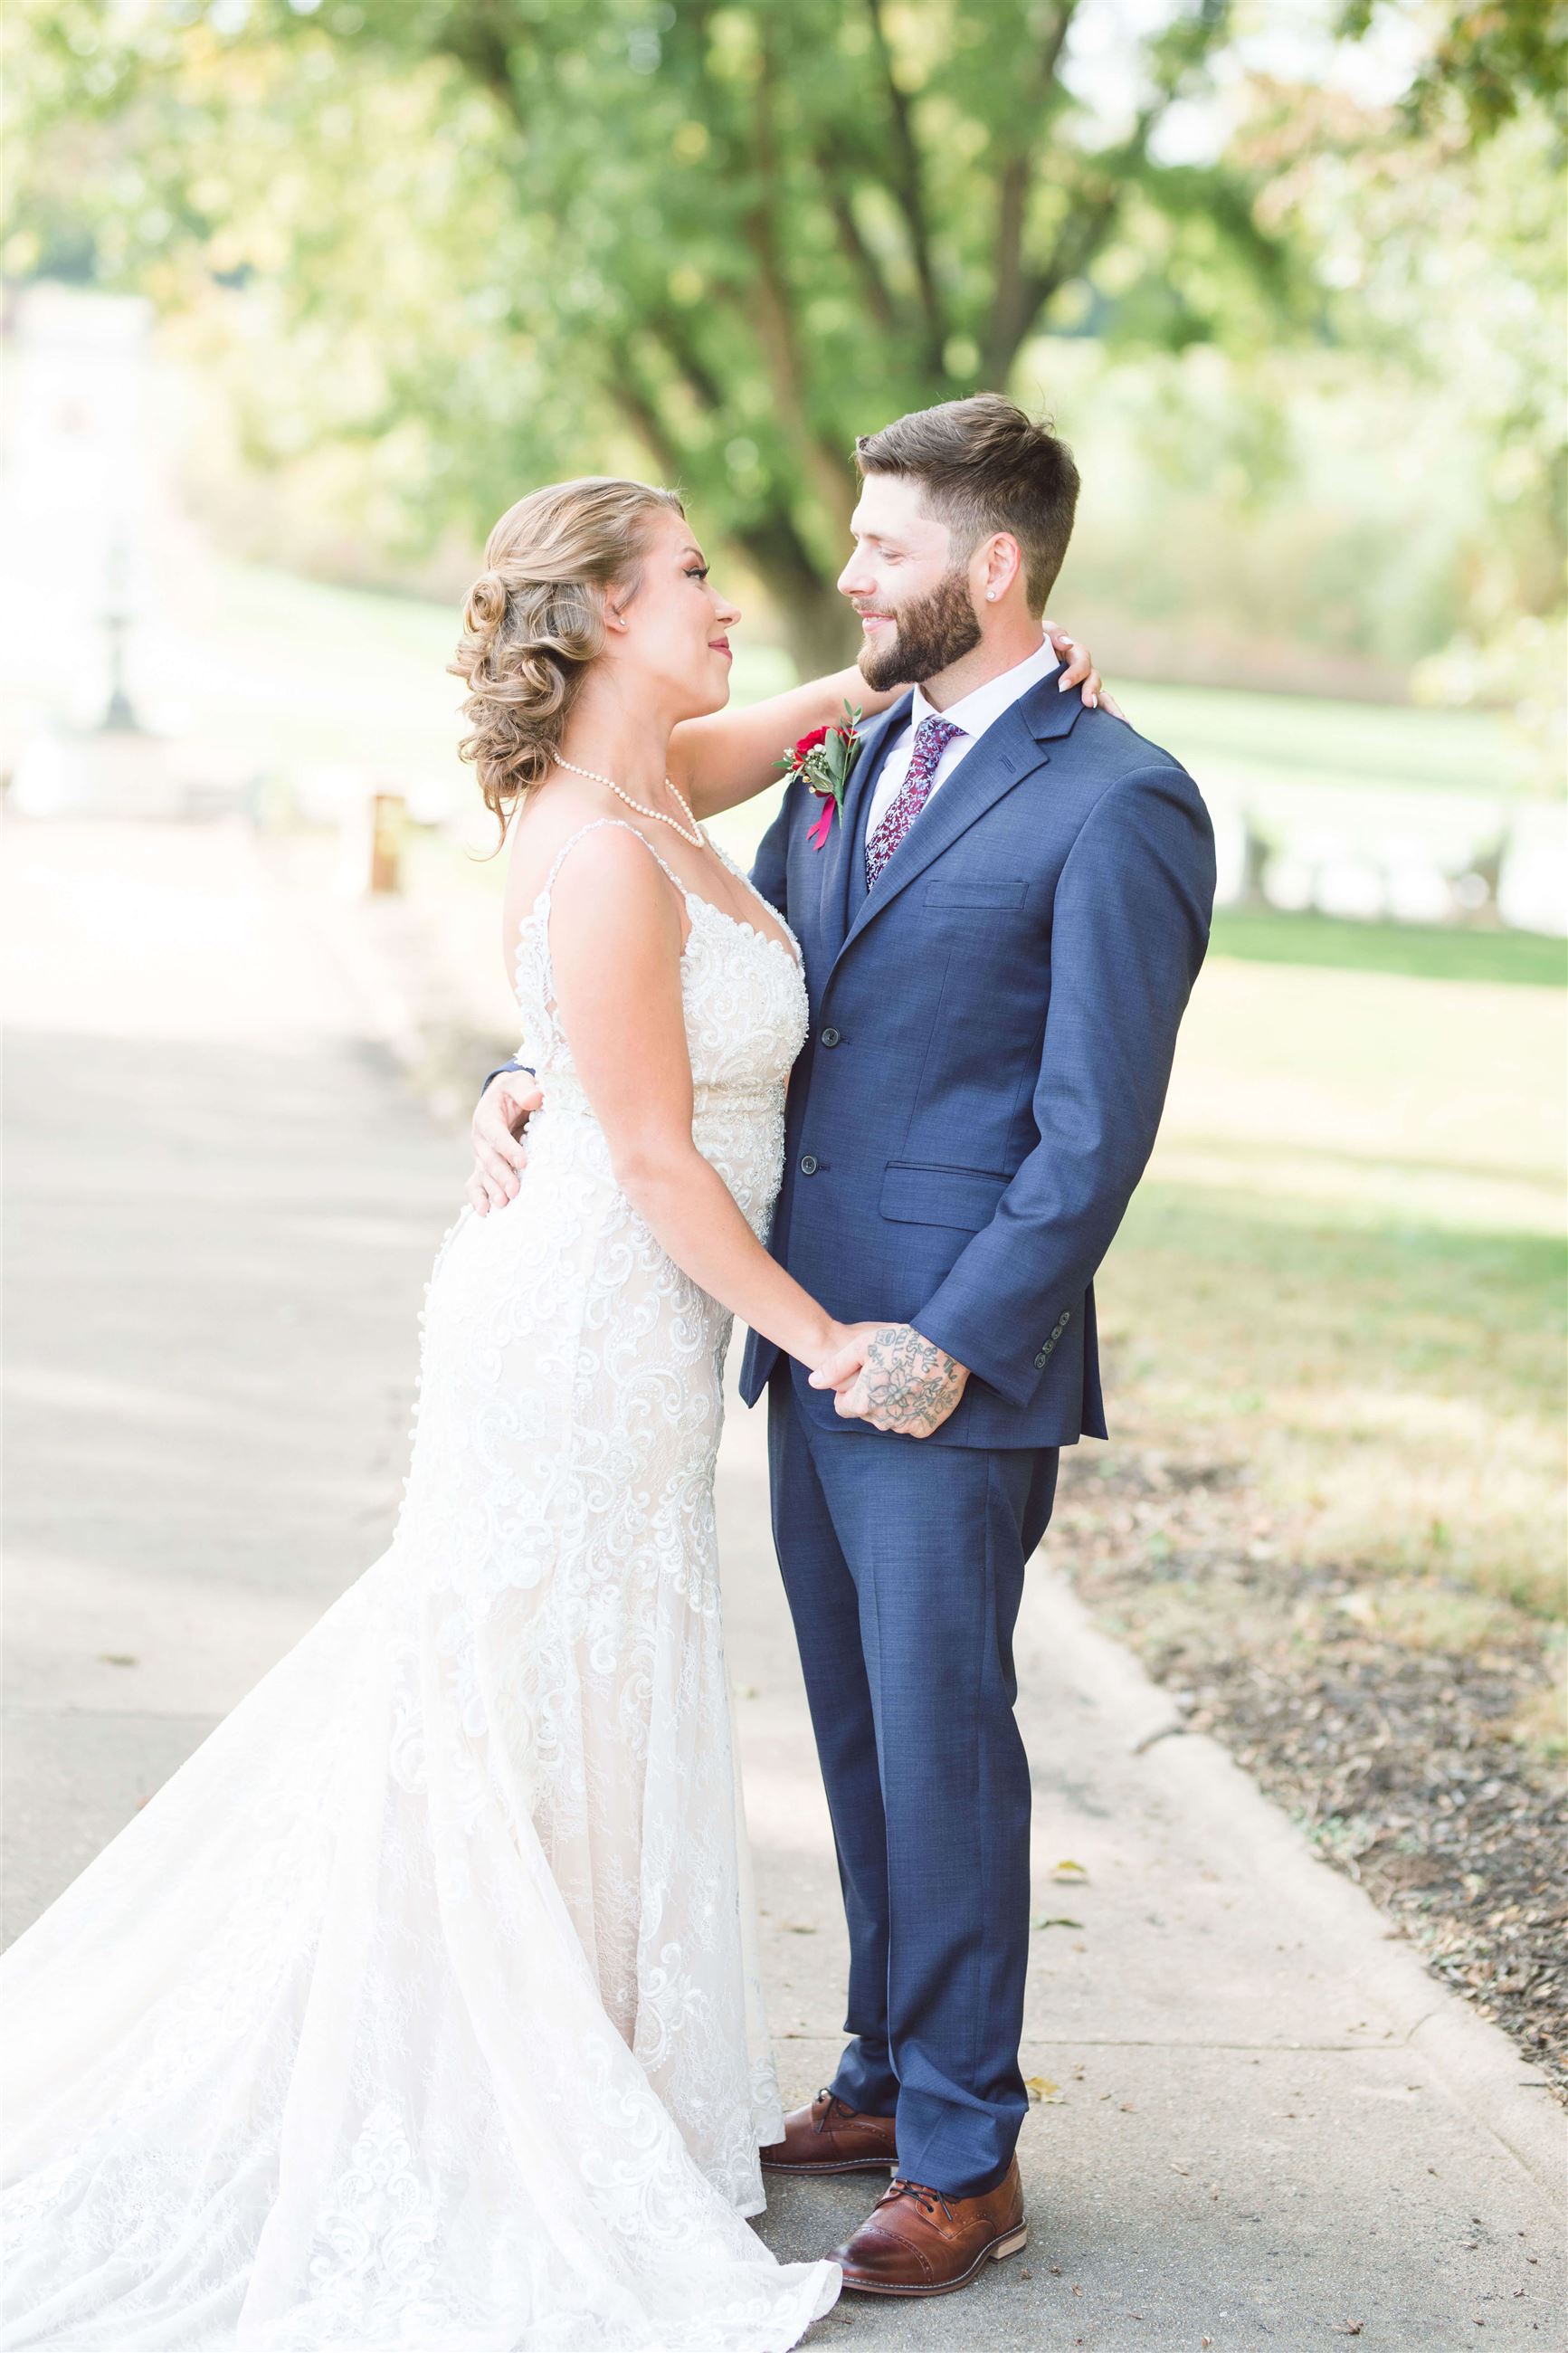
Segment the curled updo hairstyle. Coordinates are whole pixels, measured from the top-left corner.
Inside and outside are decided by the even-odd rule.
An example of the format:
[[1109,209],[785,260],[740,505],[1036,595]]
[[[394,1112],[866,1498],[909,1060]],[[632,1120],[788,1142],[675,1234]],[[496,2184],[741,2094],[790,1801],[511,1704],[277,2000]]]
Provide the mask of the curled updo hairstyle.
[[623,478],[588,477],[541,488],[515,502],[492,528],[485,551],[486,568],[468,592],[463,612],[464,632],[449,668],[470,690],[462,709],[470,731],[460,744],[460,756],[475,765],[484,801],[505,831],[509,814],[527,791],[543,778],[557,756],[569,715],[590,665],[602,650],[604,596],[612,587],[636,587],[653,527],[660,514],[685,512],[676,493]]

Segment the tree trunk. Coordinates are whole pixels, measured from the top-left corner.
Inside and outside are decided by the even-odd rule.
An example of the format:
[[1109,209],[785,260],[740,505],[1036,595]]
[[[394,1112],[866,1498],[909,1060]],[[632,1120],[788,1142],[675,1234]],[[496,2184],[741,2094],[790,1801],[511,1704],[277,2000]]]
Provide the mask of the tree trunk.
[[777,587],[775,593],[790,650],[804,679],[836,670],[855,659],[860,640],[851,607],[830,582],[816,580],[807,584],[793,584]]
[[835,588],[833,577],[819,565],[789,514],[783,507],[743,528],[735,535],[761,575],[777,609],[787,644],[804,679],[841,669],[855,657],[859,641],[851,607]]

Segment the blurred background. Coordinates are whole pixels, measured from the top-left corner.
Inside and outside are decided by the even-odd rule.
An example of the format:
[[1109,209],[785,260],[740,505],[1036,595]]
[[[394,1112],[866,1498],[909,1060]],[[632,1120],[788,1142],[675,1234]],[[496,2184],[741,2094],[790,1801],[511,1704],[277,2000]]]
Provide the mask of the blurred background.
[[[1087,641],[1134,723],[1194,772],[1215,815],[1223,894],[1157,1155],[1100,1283],[1115,1443],[1076,1450],[1049,1545],[1098,1613],[1423,1944],[1436,1966],[1544,2059],[1561,2034],[1563,1829],[1564,934],[1563,7],[1543,0],[35,0],[8,11],[3,735],[7,832],[28,896],[32,1002],[69,987],[134,837],[139,917],[164,929],[200,997],[228,934],[237,858],[303,916],[408,1076],[455,1125],[515,1034],[498,933],[493,830],[456,754],[455,612],[490,522],[527,486],[575,471],[626,470],[678,483],[743,620],[736,693],[761,696],[852,650],[834,579],[846,544],[853,437],[912,406],[995,386],[1053,416],[1079,456],[1085,495],[1052,616]],[[772,796],[724,821],[741,854],[766,824]],[[226,878],[202,919],[205,842]]]

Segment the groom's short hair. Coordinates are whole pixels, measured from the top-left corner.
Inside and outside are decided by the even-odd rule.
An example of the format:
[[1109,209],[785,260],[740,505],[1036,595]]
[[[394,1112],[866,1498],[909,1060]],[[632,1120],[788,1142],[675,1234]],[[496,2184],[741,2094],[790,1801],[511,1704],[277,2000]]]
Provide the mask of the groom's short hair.
[[955,553],[970,554],[990,533],[1006,531],[1017,540],[1023,559],[1029,610],[1041,614],[1064,558],[1072,526],[1080,480],[1069,448],[1050,428],[1000,395],[986,393],[912,412],[856,442],[856,457],[861,474],[890,474],[916,480],[924,488],[929,507],[949,528]]

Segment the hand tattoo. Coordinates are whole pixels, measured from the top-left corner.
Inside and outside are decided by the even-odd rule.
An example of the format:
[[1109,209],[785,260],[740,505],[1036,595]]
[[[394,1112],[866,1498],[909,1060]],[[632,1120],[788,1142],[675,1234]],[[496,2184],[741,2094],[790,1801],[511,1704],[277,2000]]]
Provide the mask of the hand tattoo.
[[862,1415],[878,1428],[923,1438],[941,1427],[958,1404],[968,1378],[967,1369],[906,1324],[880,1326],[867,1338],[866,1360],[858,1380],[856,1393],[865,1398]]

